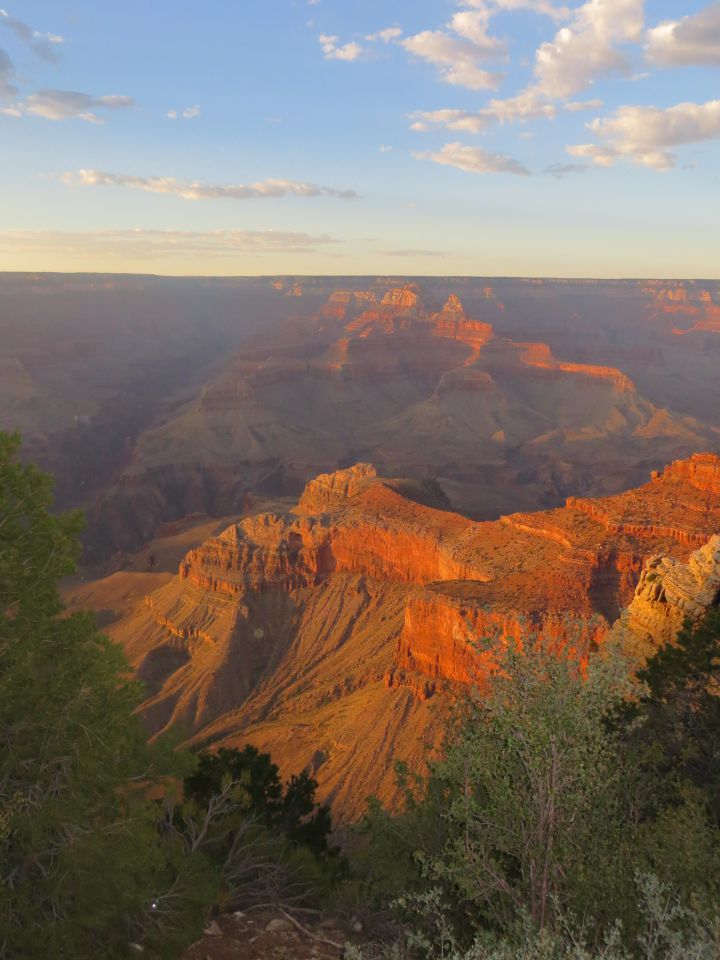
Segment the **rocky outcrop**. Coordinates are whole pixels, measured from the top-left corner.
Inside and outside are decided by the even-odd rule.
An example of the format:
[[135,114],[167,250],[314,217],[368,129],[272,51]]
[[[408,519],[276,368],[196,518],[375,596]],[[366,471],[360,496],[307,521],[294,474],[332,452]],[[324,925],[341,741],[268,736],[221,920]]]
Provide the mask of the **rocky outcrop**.
[[644,289],[651,296],[651,320],[660,321],[670,318],[672,335],[684,337],[689,334],[700,332],[720,333],[720,292],[698,287],[696,284],[679,284],[674,286],[650,285]]
[[663,470],[655,473],[652,479],[670,481],[678,481],[683,484],[687,484],[702,492],[720,497],[720,457],[714,454],[706,453],[697,453],[687,459],[674,462]]
[[475,565],[472,549],[468,545],[474,525],[460,516],[431,509],[405,497],[375,477],[374,470],[365,464],[320,477],[308,484],[294,515],[263,514],[246,518],[187,554],[180,566],[179,577],[209,592],[237,598],[249,591],[283,590],[287,592],[314,586],[333,574],[362,574],[378,580],[418,584],[439,580],[487,579],[481,566]]
[[403,628],[398,644],[395,665],[388,675],[388,685],[392,686],[395,675],[421,674],[440,684],[448,681],[466,684],[483,684],[496,665],[498,649],[508,637],[522,643],[539,641],[557,644],[559,648],[570,649],[579,659],[586,658],[607,636],[607,621],[589,605],[579,617],[563,610],[513,609],[501,601],[496,604],[488,602],[494,592],[466,584],[464,588],[431,586],[411,597],[406,607]]
[[417,307],[419,303],[419,295],[417,291],[411,287],[400,287],[388,291],[381,300],[382,305],[402,309],[411,309]]
[[715,535],[685,561],[657,554],[649,558],[642,573],[632,602],[622,620],[622,629],[629,631],[643,644],[656,648],[672,640],[687,619],[697,621],[713,606],[720,602],[720,535]]
[[323,513],[330,509],[337,507],[353,497],[367,485],[367,481],[377,478],[377,471],[371,464],[357,464],[348,469],[336,471],[328,474],[321,474],[307,484],[298,502],[298,511],[306,513]]

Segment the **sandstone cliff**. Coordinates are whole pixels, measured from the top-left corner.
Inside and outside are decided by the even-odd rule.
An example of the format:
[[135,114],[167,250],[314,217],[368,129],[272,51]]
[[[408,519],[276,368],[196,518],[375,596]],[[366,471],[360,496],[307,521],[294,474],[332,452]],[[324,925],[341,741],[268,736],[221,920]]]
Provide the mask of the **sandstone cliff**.
[[664,555],[654,555],[647,560],[631,603],[615,630],[616,634],[623,639],[634,638],[637,642],[635,646],[641,654],[671,641],[687,619],[697,622],[710,607],[720,603],[720,535],[715,535],[689,556],[686,562]]
[[190,731],[193,744],[240,744],[248,740],[272,752],[288,774],[309,766],[340,818],[360,815],[366,795],[376,792],[389,801],[394,793],[393,760],[404,758],[420,765],[426,755],[425,741],[436,742],[456,684],[482,683],[492,667],[498,643],[510,635],[524,642],[541,637],[584,660],[603,642],[621,609],[631,601],[643,566],[650,557],[662,555],[663,591],[655,593],[654,566],[640,583],[655,599],[682,609],[715,583],[707,553],[690,558],[696,536],[706,542],[720,527],[720,501],[706,490],[720,458],[707,454],[670,467],[642,487],[588,504],[573,498],[556,510],[511,515],[485,523],[411,499],[413,485],[377,476],[376,469],[364,463],[311,480],[294,507],[249,515],[185,555],[175,578],[154,592],[128,617],[110,627],[151,689],[142,713],[154,732],[179,722]]

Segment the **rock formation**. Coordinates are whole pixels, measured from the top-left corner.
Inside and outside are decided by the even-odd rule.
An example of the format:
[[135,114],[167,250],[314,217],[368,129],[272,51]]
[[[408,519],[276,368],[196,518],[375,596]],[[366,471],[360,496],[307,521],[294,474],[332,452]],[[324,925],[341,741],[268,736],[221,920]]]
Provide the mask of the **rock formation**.
[[649,557],[642,573],[632,601],[618,626],[618,636],[630,634],[636,639],[639,651],[650,651],[672,640],[686,620],[698,621],[710,607],[720,603],[720,535],[714,535],[685,561],[661,554]]
[[[427,504],[432,491],[410,482],[383,478],[367,463],[316,477],[294,505],[247,516],[185,555],[176,577],[151,594],[132,614],[110,627],[151,689],[142,713],[153,732],[173,723],[184,724],[194,744],[252,742],[272,752],[288,774],[308,765],[341,818],[359,815],[366,795],[394,796],[393,759],[423,763],[426,739],[434,743],[457,684],[482,683],[493,664],[498,642],[510,635],[524,641],[539,636],[584,660],[604,641],[620,610],[631,601],[646,560],[662,554],[663,600],[685,610],[714,584],[710,554],[692,552],[720,529],[720,499],[707,494],[720,457],[704,455],[671,466],[640,488],[590,503],[573,498],[557,510],[509,515],[483,523]],[[653,569],[644,576],[642,589],[654,591]]]

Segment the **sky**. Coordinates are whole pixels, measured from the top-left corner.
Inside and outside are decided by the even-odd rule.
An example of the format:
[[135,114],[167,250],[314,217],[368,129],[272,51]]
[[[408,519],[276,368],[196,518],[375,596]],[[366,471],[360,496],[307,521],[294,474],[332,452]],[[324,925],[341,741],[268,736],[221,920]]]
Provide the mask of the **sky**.
[[122,0],[0,0],[0,65],[0,270],[129,272],[180,275],[339,274],[597,277],[720,277],[720,3],[706,0],[225,0]]

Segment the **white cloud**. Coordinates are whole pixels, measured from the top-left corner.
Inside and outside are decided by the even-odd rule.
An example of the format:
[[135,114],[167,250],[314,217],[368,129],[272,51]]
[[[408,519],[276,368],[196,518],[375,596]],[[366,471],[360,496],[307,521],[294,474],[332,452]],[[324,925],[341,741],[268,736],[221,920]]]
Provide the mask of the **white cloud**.
[[676,158],[670,148],[720,137],[720,99],[702,104],[682,103],[667,109],[639,106],[623,106],[608,118],[594,120],[586,126],[601,140],[600,144],[581,144],[568,147],[567,152],[574,156],[588,159],[601,166],[611,166],[617,159],[625,159],[659,170],[666,170],[675,166]]
[[567,152],[571,155],[580,158],[589,160],[598,166],[611,167],[620,154],[613,148],[605,147],[595,144],[580,144],[567,147]]
[[645,52],[650,61],[661,66],[712,65],[720,65],[720,2],[716,2],[696,14],[677,20],[665,21],[647,32]]
[[444,109],[433,111],[418,111],[411,115],[412,120],[411,129],[418,131],[424,131],[437,126],[452,130],[476,133],[486,130],[495,123],[503,124],[543,117],[551,120],[557,113],[557,108],[552,104],[539,98],[533,90],[529,89],[514,97],[502,99],[491,99],[487,106],[477,111],[467,111],[456,109]]
[[342,242],[328,234],[315,236],[301,232],[283,231],[223,230],[201,231],[157,230],[134,229],[79,232],[53,231],[0,231],[0,251],[16,254],[20,250],[33,253],[70,254],[79,259],[97,260],[98,256],[106,256],[154,258],[185,256],[197,257],[203,254],[260,254],[268,252],[311,252],[319,246]]
[[552,98],[561,99],[588,88],[598,76],[615,71],[628,71],[629,63],[617,45],[629,42],[637,42],[641,39],[643,27],[643,0],[589,0],[574,11],[569,24],[560,29],[553,40],[542,44],[537,51],[534,71],[539,92]]
[[375,33],[367,35],[365,39],[372,42],[376,41],[380,41],[387,44],[397,40],[402,34],[402,28],[395,26],[378,31]]
[[419,132],[426,132],[434,127],[440,127],[451,130],[473,133],[479,133],[489,127],[490,121],[484,110],[478,111],[469,111],[453,108],[446,108],[432,111],[416,111],[410,115],[411,122],[410,129]]
[[[601,107],[601,100],[576,101],[568,98],[590,86],[602,74],[617,70],[629,72],[629,65],[619,45],[642,39],[644,0],[588,0],[574,10],[547,0],[462,0],[466,9],[455,14],[444,31],[427,31],[400,42],[405,48],[439,65],[445,81],[481,89],[496,86],[500,76],[478,70],[476,59],[499,55],[504,49],[503,43],[488,34],[489,21],[498,11],[527,9],[569,22],[557,32],[553,40],[542,44],[536,52],[533,82],[514,97],[492,99],[477,111],[451,108],[429,111],[418,111],[410,115],[412,130],[424,132],[436,127],[471,133],[481,133],[494,125],[526,121],[538,118],[554,119],[560,109],[576,112]],[[466,67],[470,72],[470,82],[463,74]]]
[[[491,99],[487,106],[477,111],[468,111],[457,109],[443,109],[432,111],[417,111],[410,115],[412,130],[424,132],[436,127],[472,133],[481,133],[497,123],[502,125],[515,122],[522,122],[538,118],[553,119],[557,116],[558,107],[547,99],[540,96],[536,88],[530,87],[513,97],[502,99]],[[568,101],[561,105],[563,109],[574,112],[602,107],[602,101],[596,99],[582,102]]]
[[393,151],[393,147],[388,145],[382,144],[378,148],[380,153],[385,153]]
[[487,61],[505,59],[507,52],[505,43],[489,33],[490,20],[495,10],[495,0],[488,4],[483,0],[468,0],[463,4],[466,8],[455,13],[442,29],[426,30],[397,41],[409,53],[438,67],[442,80],[447,83],[475,90],[496,89],[502,78],[497,72],[488,71],[481,65]]
[[448,28],[459,36],[470,41],[474,46],[476,56],[491,58],[504,55],[506,51],[505,44],[497,38],[489,35],[489,15],[481,10],[464,10],[454,14],[448,24]]
[[486,11],[491,14],[498,11],[514,11],[523,9],[549,16],[554,19],[563,19],[569,16],[571,10],[565,6],[559,6],[552,0],[466,0],[466,5],[481,10]]
[[478,147],[468,146],[457,142],[447,144],[438,152],[415,153],[417,159],[430,160],[436,163],[451,166],[467,172],[478,173],[506,173],[525,176],[530,175],[530,171],[518,161],[508,156],[488,151]]
[[359,43],[352,41],[342,45],[338,45],[338,36],[321,34],[318,39],[322,47],[324,58],[328,60],[355,61],[365,52]]
[[93,169],[82,169],[76,172],[67,172],[60,177],[67,186],[115,186],[161,194],[173,195],[188,200],[213,199],[269,199],[287,196],[308,197],[328,196],[344,199],[356,199],[359,195],[353,190],[341,190],[309,183],[279,179],[269,179],[251,184],[221,185],[205,183],[198,181],[185,181],[170,177],[139,177],[134,175],[109,173]]
[[168,110],[166,116],[170,119],[176,119],[179,117],[185,119],[193,119],[201,115],[201,109],[199,105],[195,104],[194,106],[187,107],[180,111],[173,109]]
[[113,95],[94,97],[88,94],[76,91],[50,90],[42,90],[14,104],[10,112],[17,117],[26,114],[41,116],[49,120],[56,121],[72,119],[79,119],[93,123],[102,123],[103,121],[94,111],[99,109],[111,111],[135,106],[135,101],[128,96]]
[[[410,53],[439,67],[442,79],[449,84],[465,87],[473,90],[496,89],[502,77],[497,73],[488,71],[478,66],[478,60],[487,58],[490,54],[488,46],[479,46],[470,39],[454,37],[443,31],[424,31],[401,41],[401,45]],[[499,45],[496,50],[499,54],[501,50]]]

